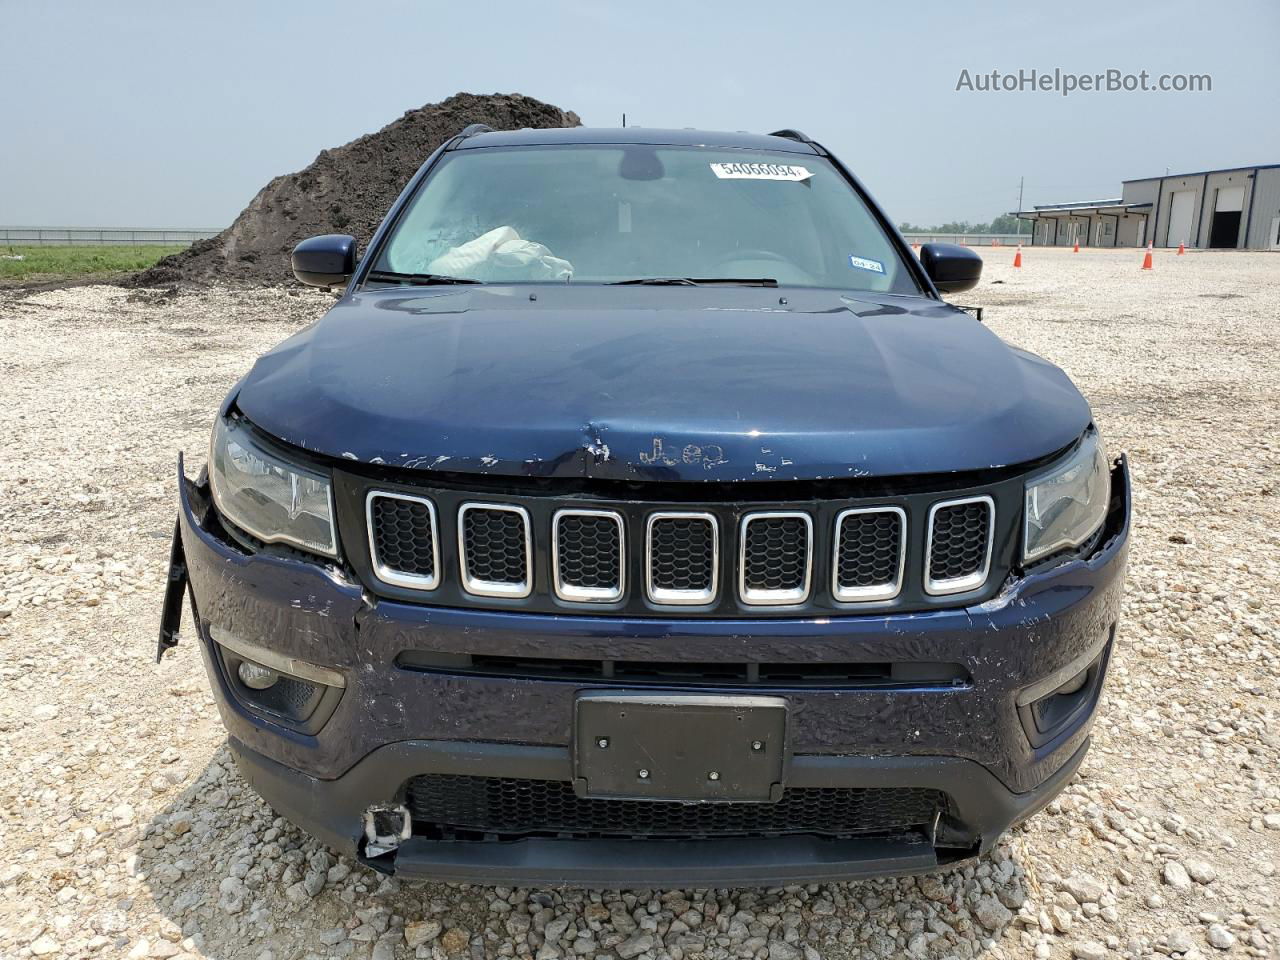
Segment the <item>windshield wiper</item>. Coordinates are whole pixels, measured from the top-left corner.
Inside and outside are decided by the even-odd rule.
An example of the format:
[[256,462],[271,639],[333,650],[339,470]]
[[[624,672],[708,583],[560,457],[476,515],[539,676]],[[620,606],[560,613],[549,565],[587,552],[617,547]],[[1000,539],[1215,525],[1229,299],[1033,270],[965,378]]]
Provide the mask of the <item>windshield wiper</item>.
[[483,282],[475,279],[428,273],[403,273],[387,271],[371,271],[366,279],[378,281],[396,282],[420,285],[476,284]]
[[719,277],[647,277],[613,282],[609,285],[701,285],[724,284],[771,287],[778,287],[778,281],[773,278],[741,278]]

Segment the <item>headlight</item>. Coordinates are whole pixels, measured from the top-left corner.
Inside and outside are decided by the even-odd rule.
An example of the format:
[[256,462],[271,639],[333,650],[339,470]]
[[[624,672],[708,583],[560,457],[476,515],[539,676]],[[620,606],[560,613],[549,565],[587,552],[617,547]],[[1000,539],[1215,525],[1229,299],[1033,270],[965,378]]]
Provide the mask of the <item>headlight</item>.
[[1050,471],[1028,482],[1026,488],[1023,560],[1029,562],[1059,550],[1080,545],[1095,533],[1105,519],[1110,498],[1110,475],[1105,448],[1096,429],[1090,428],[1076,449],[1065,461],[1052,467]]
[[328,476],[285,461],[278,455],[263,448],[243,425],[219,417],[212,437],[209,473],[214,502],[230,521],[262,541],[287,543],[328,556],[337,557],[337,540],[334,526],[331,483]]

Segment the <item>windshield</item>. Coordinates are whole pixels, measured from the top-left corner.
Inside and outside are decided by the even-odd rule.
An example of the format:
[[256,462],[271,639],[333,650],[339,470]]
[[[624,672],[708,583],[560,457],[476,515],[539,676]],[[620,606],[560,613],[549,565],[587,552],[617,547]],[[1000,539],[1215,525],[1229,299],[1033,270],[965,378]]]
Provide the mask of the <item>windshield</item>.
[[475,148],[448,153],[416,193],[372,268],[382,274],[418,275],[437,281],[455,278],[494,283],[531,282],[610,283],[664,279],[775,281],[781,285],[919,294],[919,287],[864,201],[825,159],[812,155],[693,147],[636,145]]

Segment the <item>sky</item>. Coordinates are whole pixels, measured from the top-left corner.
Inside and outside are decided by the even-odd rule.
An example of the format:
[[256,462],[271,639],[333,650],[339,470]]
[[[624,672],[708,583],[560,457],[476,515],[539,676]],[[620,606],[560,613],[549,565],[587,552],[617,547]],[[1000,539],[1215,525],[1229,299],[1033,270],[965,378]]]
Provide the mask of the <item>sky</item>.
[[[764,131],[792,126],[820,141],[848,163],[896,222],[986,221],[1017,206],[1019,178],[1025,178],[1025,205],[1119,196],[1121,179],[1280,161],[1274,73],[1280,44],[1280,3],[1270,0],[1208,4],[1186,0],[963,3],[916,0],[910,4],[757,0],[624,3],[595,0],[454,3],[219,0],[215,3],[136,0],[0,0],[0,226],[225,227],[271,177],[307,166],[318,152],[378,129],[405,111],[456,93],[520,92],[577,112],[588,126],[618,126],[625,111],[630,125]],[[1055,71],[1211,75],[1210,92],[989,92],[956,89],[964,75]]]

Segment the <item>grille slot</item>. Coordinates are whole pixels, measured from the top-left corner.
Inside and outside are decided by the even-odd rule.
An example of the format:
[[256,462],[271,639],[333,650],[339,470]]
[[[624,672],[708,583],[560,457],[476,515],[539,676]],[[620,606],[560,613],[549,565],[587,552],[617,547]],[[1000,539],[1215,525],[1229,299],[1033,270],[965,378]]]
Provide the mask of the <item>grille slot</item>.
[[578,798],[569,782],[547,780],[432,774],[414,777],[407,783],[407,802],[416,831],[441,836],[456,836],[459,832],[499,838],[537,835],[576,838],[660,838],[745,837],[811,834],[830,836],[900,835],[927,829],[948,804],[945,793],[925,788],[790,788],[777,803],[686,803],[588,798]]
[[647,589],[650,600],[662,604],[705,604],[714,601],[717,592],[719,559],[718,528],[715,516],[709,513],[687,512],[659,512],[650,515],[647,524]]
[[845,602],[865,602],[885,600],[895,597],[901,591],[905,554],[906,515],[899,507],[875,507],[845,510],[836,519],[832,588],[834,599]]
[[797,512],[766,512],[746,515],[742,520],[739,564],[740,596],[744,603],[762,605],[802,603],[809,595],[812,560],[812,522],[808,514]]
[[985,583],[989,571],[994,530],[993,518],[994,504],[990,496],[981,496],[937,503],[930,509],[928,542],[925,564],[925,588],[928,593],[938,595],[959,593],[978,588]]
[[969,685],[973,680],[962,664],[919,661],[884,662],[827,662],[759,663],[739,661],[704,662],[696,661],[641,661],[445,653],[409,649],[399,654],[395,663],[402,669],[453,676],[472,676],[507,679],[538,679],[560,682],[620,685],[653,684],[705,687],[814,687],[861,689],[882,687],[953,688]]
[[562,599],[572,601],[609,602],[621,599],[625,590],[625,538],[623,521],[620,515],[611,511],[585,510],[560,510],[553,519],[553,564],[556,594]]
[[460,507],[458,526],[460,561],[464,586],[469,593],[481,596],[522,598],[530,595],[532,584],[532,553],[529,515],[522,507],[507,504],[469,503]]
[[387,583],[419,590],[434,590],[440,582],[440,568],[437,520],[434,504],[424,497],[381,491],[372,491],[367,496],[366,509],[371,558],[376,576]]

